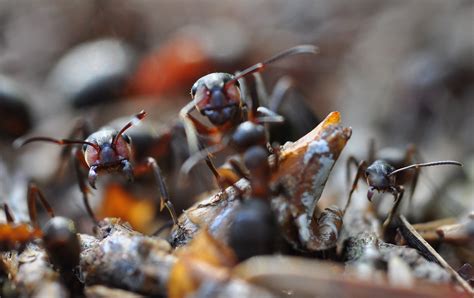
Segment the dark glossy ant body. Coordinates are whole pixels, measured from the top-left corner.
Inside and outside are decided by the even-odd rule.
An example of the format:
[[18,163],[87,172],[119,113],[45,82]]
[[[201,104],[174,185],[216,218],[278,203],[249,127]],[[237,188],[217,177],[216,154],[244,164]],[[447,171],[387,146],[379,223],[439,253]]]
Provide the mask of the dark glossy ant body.
[[88,195],[88,188],[81,170],[81,164],[85,164],[88,169],[88,182],[91,187],[95,189],[96,179],[101,172],[109,173],[114,172],[123,174],[129,181],[133,180],[134,176],[146,170],[152,170],[160,190],[161,210],[166,206],[169,211],[174,223],[177,223],[177,219],[173,205],[169,199],[167,190],[161,174],[161,171],[156,161],[153,157],[146,157],[144,164],[133,165],[133,148],[131,138],[125,134],[125,131],[134,125],[138,124],[146,115],[145,110],[137,114],[119,130],[108,127],[104,127],[88,136],[85,140],[57,139],[46,137],[32,137],[20,142],[19,146],[38,141],[50,142],[61,145],[74,145],[79,144],[83,145],[82,150],[78,150],[78,148],[72,148],[73,152],[75,170],[79,185],[87,211],[90,217],[97,223],[97,220],[89,204]]
[[[439,161],[423,163],[417,163],[406,165],[412,160],[415,153],[414,147],[409,147],[402,158],[390,160],[380,159],[374,160],[375,152],[373,143],[371,143],[369,154],[369,160],[370,164],[364,160],[358,162],[353,156],[349,157],[347,165],[348,179],[350,176],[349,172],[351,164],[357,164],[357,172],[351,188],[347,202],[343,212],[345,213],[351,201],[352,195],[356,188],[360,178],[364,177],[369,187],[367,198],[371,201],[375,191],[384,193],[386,192],[391,193],[394,197],[394,203],[386,219],[383,223],[383,231],[385,232],[390,225],[397,211],[405,191],[403,184],[407,182],[411,179],[412,183],[410,194],[410,201],[415,189],[420,168],[429,166],[448,165],[453,165],[462,166],[462,164],[456,161]],[[412,175],[407,175],[407,170],[413,170],[416,172]],[[398,166],[397,168],[391,164]]]
[[270,204],[271,198],[270,181],[272,169],[268,160],[269,153],[266,147],[266,136],[262,126],[254,124],[250,122],[243,122],[236,130],[232,138],[234,146],[243,153],[243,162],[249,173],[249,179],[251,191],[250,195],[247,199],[243,201],[235,215],[234,220],[230,228],[229,237],[229,244],[234,250],[239,260],[242,261],[255,255],[270,254],[274,252],[277,247],[278,241],[278,225]]
[[[184,123],[189,147],[192,154],[199,150],[199,143],[198,136],[206,138],[212,144],[216,144],[235,129],[237,125],[247,120],[251,120],[255,122],[270,122],[274,121],[279,122],[283,120],[279,117],[275,118],[274,111],[279,107],[275,106],[273,111],[264,107],[260,107],[247,96],[242,96],[239,80],[250,74],[255,74],[262,71],[265,67],[274,62],[289,56],[305,53],[309,53],[313,54],[317,53],[317,47],[310,45],[301,45],[289,49],[278,54],[263,62],[254,65],[240,72],[234,74],[224,73],[212,73],[205,76],[196,81],[191,90],[192,101],[180,110],[180,116]],[[210,128],[190,114],[194,110],[200,112],[212,125]],[[264,88],[260,85],[260,89]]]
[[[255,139],[260,138],[263,146],[268,140],[267,127],[263,126],[264,123],[284,123],[284,118],[275,112],[282,102],[285,92],[290,88],[291,84],[288,80],[281,80],[277,85],[269,103],[270,109],[259,105],[258,101],[254,101],[247,96],[242,95],[245,85],[240,85],[239,80],[250,74],[255,74],[259,98],[267,100],[268,97],[259,73],[269,64],[289,56],[305,53],[317,54],[318,49],[313,45],[300,45],[284,51],[264,61],[235,74],[223,73],[211,73],[199,79],[193,86],[191,90],[192,101],[179,112],[185,127],[190,153],[195,153],[200,147],[199,141],[204,138],[210,146],[199,153],[193,155],[182,165],[182,173],[187,174],[197,161],[205,158],[206,163],[213,173],[221,189],[234,184],[237,178],[246,177],[245,172],[235,158],[231,158],[228,163],[235,173],[224,168],[216,169],[210,158],[211,154],[224,149],[230,142],[230,147],[240,154],[246,151],[248,144],[254,144]],[[205,125],[190,114],[195,108],[212,124],[211,128]]]

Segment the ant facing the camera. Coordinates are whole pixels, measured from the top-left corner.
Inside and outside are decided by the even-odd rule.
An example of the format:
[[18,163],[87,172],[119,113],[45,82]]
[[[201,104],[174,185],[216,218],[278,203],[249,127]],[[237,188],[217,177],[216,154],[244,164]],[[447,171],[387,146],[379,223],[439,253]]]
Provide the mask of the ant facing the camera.
[[161,174],[161,171],[156,161],[153,157],[146,157],[144,164],[139,164],[134,166],[132,158],[134,149],[131,138],[124,132],[134,125],[138,124],[146,115],[146,111],[142,111],[137,114],[119,130],[114,129],[110,127],[104,127],[93,133],[84,140],[58,139],[47,137],[34,137],[19,141],[16,145],[23,146],[29,143],[40,141],[51,142],[56,144],[69,146],[78,144],[83,145],[81,150],[73,147],[74,164],[79,185],[87,211],[90,217],[97,223],[97,220],[90,206],[88,198],[88,189],[81,168],[81,164],[86,164],[88,168],[88,182],[91,187],[95,188],[96,181],[99,174],[103,172],[117,172],[123,174],[131,182],[135,175],[141,171],[146,170],[152,170],[155,176],[160,192],[161,211],[166,206],[175,224],[177,223],[177,217],[173,205],[169,199],[167,189]]
[[[238,80],[250,74],[257,74],[270,64],[289,56],[306,53],[312,54],[316,54],[318,51],[317,47],[310,45],[300,45],[284,51],[262,62],[256,64],[240,72],[234,74],[224,73],[212,73],[205,76],[196,81],[191,90],[192,101],[180,110],[180,116],[184,122],[190,150],[193,153],[199,150],[199,146],[198,135],[208,139],[214,144],[222,140],[222,138],[233,131],[237,125],[247,120],[252,120],[256,119],[260,122],[282,122],[281,117],[278,117],[274,112],[277,107],[273,110],[260,106],[246,96],[242,96],[242,88]],[[213,125],[209,127],[190,114],[195,110],[199,112]],[[284,94],[284,90],[278,94]],[[260,85],[260,90],[264,87]],[[288,83],[285,88],[289,87]]]

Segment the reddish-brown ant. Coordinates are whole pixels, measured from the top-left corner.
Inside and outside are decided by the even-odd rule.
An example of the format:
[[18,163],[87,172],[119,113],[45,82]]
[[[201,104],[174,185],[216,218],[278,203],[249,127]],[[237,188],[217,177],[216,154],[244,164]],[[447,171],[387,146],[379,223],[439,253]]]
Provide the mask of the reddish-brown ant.
[[[189,146],[191,153],[196,152],[199,148],[199,144],[198,135],[206,138],[212,145],[222,140],[222,137],[233,131],[237,125],[248,119],[253,120],[257,118],[261,121],[269,122],[273,121],[282,122],[281,116],[276,118],[272,110],[259,106],[246,96],[242,96],[239,80],[250,74],[255,74],[262,71],[265,67],[274,62],[289,56],[305,53],[309,53],[313,54],[317,53],[317,47],[310,45],[300,45],[284,51],[260,63],[258,63],[242,71],[234,74],[224,73],[212,73],[205,76],[196,81],[191,90],[192,101],[180,110],[180,116],[184,122]],[[199,112],[212,124],[212,128],[207,126],[190,114],[195,110]]]
[[27,223],[15,223],[15,218],[7,203],[2,204],[7,222],[0,224],[0,250],[2,251],[6,250],[21,249],[28,243],[39,238],[43,235],[38,223],[36,209],[36,200],[39,199],[42,205],[53,219],[55,217],[54,212],[52,208],[45,198],[41,191],[37,188],[35,184],[29,183],[27,199],[29,215],[31,224]]
[[88,181],[90,186],[94,188],[98,174],[102,172],[118,172],[124,174],[129,180],[133,180],[134,176],[142,171],[151,169],[153,172],[160,190],[161,210],[166,206],[170,213],[174,223],[177,223],[177,219],[173,205],[169,199],[167,190],[161,174],[161,171],[156,161],[153,157],[146,158],[144,164],[134,167],[132,158],[133,148],[131,138],[125,134],[125,131],[143,119],[146,114],[144,110],[137,114],[119,130],[108,127],[104,127],[93,133],[84,140],[58,139],[47,137],[35,137],[29,138],[18,143],[19,146],[38,141],[50,142],[61,145],[70,145],[83,144],[82,151],[77,148],[73,148],[74,163],[79,185],[87,211],[91,218],[96,222],[98,222],[89,204],[88,195],[88,189],[83,175],[81,169],[81,164],[86,164],[88,168]]
[[[81,292],[83,287],[74,275],[73,269],[79,265],[80,245],[75,226],[73,221],[69,219],[55,215],[52,208],[42,193],[35,184],[30,183],[28,187],[27,201],[30,223],[16,223],[13,215],[6,202],[3,206],[7,223],[0,224],[0,251],[18,250],[20,251],[29,243],[38,239],[42,239],[42,243],[52,265],[60,271],[62,280],[72,292]],[[36,205],[38,199],[51,218],[48,220],[43,229],[40,228],[37,218]]]
[[[385,232],[391,223],[395,214],[396,214],[402,198],[404,194],[404,189],[403,185],[408,179],[412,179],[412,186],[410,194],[410,200],[416,186],[419,169],[423,167],[442,165],[453,165],[462,166],[462,164],[456,161],[439,161],[423,163],[417,163],[406,165],[412,158],[415,152],[414,147],[410,147],[406,152],[405,156],[401,159],[395,160],[391,160],[380,159],[374,160],[375,152],[374,147],[372,142],[369,152],[369,159],[370,165],[364,160],[358,162],[352,155],[348,160],[347,168],[348,172],[348,177],[350,176],[349,171],[351,164],[356,164],[358,167],[356,175],[352,185],[346,205],[343,212],[345,213],[351,201],[352,195],[356,188],[359,178],[364,177],[369,187],[367,197],[370,201],[374,195],[374,191],[391,193],[394,197],[394,203],[386,219],[383,224],[383,231]],[[415,174],[412,176],[405,175],[407,170],[415,170]],[[392,164],[399,166],[397,170]]]

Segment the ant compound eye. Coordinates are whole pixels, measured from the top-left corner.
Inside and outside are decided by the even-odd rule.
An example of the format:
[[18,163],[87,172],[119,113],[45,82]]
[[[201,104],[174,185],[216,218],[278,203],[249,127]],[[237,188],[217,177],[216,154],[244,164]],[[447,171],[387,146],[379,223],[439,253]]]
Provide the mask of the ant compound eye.
[[197,82],[192,86],[191,91],[191,97],[192,95],[193,99],[196,94],[198,85]]
[[241,99],[240,91],[238,86],[235,84],[230,86],[226,89],[226,93],[228,97],[232,100],[236,102],[239,102]]

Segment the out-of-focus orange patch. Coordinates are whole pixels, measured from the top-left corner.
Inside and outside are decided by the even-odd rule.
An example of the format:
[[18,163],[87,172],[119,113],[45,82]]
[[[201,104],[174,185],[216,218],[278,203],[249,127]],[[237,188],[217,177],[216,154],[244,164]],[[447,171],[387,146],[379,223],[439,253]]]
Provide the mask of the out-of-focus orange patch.
[[42,237],[42,232],[39,230],[32,227],[28,224],[10,224],[2,223],[0,226],[0,248],[7,249],[13,249],[20,245],[26,244],[28,242],[38,238]]
[[127,222],[136,230],[142,232],[148,232],[149,229],[153,221],[155,215],[156,207],[152,200],[138,198],[125,191],[125,189],[118,184],[111,184],[106,189],[103,201],[99,215],[100,218],[111,217],[118,217]]
[[194,82],[197,78],[210,71],[212,63],[200,45],[200,42],[188,35],[183,34],[174,37],[159,47],[159,49],[151,53],[142,60],[130,81],[127,94],[135,96],[140,95],[152,95],[159,96],[166,92],[175,91],[184,86],[188,86]]
[[209,232],[205,228],[200,231],[188,245],[177,250],[176,253],[178,260],[173,267],[170,274],[170,278],[168,282],[168,296],[171,298],[185,297],[197,290],[205,280],[222,281],[229,279],[230,270],[237,262],[235,255],[231,249],[211,236]]

